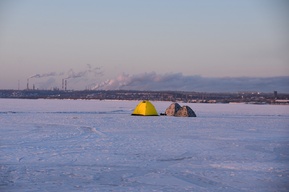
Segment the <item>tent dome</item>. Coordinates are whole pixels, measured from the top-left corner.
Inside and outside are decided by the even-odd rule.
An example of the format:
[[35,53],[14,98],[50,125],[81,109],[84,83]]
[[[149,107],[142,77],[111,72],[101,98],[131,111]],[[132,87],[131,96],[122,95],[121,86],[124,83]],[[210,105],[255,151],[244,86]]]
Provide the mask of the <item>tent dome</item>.
[[165,114],[165,115],[170,116],[174,116],[179,109],[181,109],[181,106],[177,103],[173,103],[166,109]]
[[174,102],[176,103],[172,103],[166,110],[164,115],[170,116],[181,117],[196,117],[196,115],[194,111],[188,106],[183,106],[181,107],[178,103]]
[[131,115],[144,116],[158,116],[158,114],[154,106],[150,101],[146,100],[142,101],[136,106],[136,107]]
[[175,114],[176,117],[196,117],[196,115],[194,111],[188,106],[182,106],[184,107],[180,107],[182,108],[178,110]]

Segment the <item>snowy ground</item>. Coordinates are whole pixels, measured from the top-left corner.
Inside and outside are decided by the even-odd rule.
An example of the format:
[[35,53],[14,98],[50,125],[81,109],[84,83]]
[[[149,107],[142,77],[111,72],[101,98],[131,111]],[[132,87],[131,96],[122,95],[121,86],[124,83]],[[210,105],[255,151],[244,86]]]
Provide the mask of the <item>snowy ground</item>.
[[[198,118],[166,117],[147,117],[129,116],[139,101],[104,101],[82,100],[18,100],[0,99],[0,191],[129,191],[169,191],[173,192],[194,191],[204,192],[209,191],[251,191],[267,192],[272,191],[289,191],[289,106],[230,104],[188,104],[197,114]],[[168,102],[152,102],[160,114],[172,103]]]

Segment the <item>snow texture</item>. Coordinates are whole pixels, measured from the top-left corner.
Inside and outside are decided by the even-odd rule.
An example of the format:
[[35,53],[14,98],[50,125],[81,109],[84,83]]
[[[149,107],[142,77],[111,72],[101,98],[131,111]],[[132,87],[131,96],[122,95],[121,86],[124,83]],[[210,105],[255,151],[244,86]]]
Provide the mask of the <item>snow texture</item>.
[[[106,101],[84,100],[20,100],[0,99],[0,192],[33,191],[140,191],[144,192],[159,191],[178,192],[188,191],[207,192],[211,191],[246,192],[253,192],[289,191],[289,106],[262,105],[230,104],[187,104],[197,113],[197,118],[180,118],[169,116],[150,117],[130,116],[132,111],[140,101]],[[172,103],[168,102],[152,102],[160,114]]]

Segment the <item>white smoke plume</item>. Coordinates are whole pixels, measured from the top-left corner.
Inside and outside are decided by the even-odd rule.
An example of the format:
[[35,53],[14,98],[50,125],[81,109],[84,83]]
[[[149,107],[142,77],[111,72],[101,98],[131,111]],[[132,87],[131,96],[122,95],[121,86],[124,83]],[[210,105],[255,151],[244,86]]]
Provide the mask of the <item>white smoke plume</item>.
[[74,72],[74,70],[72,69],[69,70],[68,73],[67,77],[63,79],[79,78],[84,77],[88,77],[86,76],[90,75],[94,76],[101,75],[104,73],[102,72],[100,67],[96,67],[92,68],[90,64],[87,64],[87,69],[84,70],[79,72]]
[[36,88],[44,89],[59,88],[64,87],[63,80],[69,79],[73,79],[73,86],[70,86],[71,89],[75,88],[80,89],[88,86],[87,85],[87,84],[91,85],[94,81],[95,83],[95,78],[98,76],[102,76],[103,74],[101,67],[93,67],[89,64],[87,64],[85,69],[81,71],[77,72],[76,72],[72,69],[64,73],[65,72],[53,72],[33,75],[27,78],[27,89],[31,88],[29,80],[34,78],[39,79],[38,81],[33,83],[33,86],[36,85]]
[[28,79],[35,78],[51,77],[60,76],[64,74],[64,73],[50,72],[51,73],[37,74],[34,75],[29,77]]
[[122,74],[115,78],[102,82],[98,84],[93,88],[96,90],[140,90],[163,91],[185,91],[208,92],[234,92],[245,91],[268,92],[272,92],[276,89],[278,92],[289,93],[289,76],[277,77],[236,77],[214,78],[205,77],[197,76],[185,76],[181,73],[159,74],[153,73],[145,73],[134,75]]

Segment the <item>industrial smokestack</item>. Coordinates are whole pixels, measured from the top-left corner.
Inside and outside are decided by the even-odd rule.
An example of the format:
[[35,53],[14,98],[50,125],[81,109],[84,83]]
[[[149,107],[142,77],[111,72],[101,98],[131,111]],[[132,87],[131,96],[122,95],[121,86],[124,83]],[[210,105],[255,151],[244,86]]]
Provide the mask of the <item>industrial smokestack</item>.
[[65,92],[67,89],[67,80],[65,80]]
[[29,90],[29,77],[27,80],[27,90]]
[[64,90],[64,79],[62,79],[62,90]]

